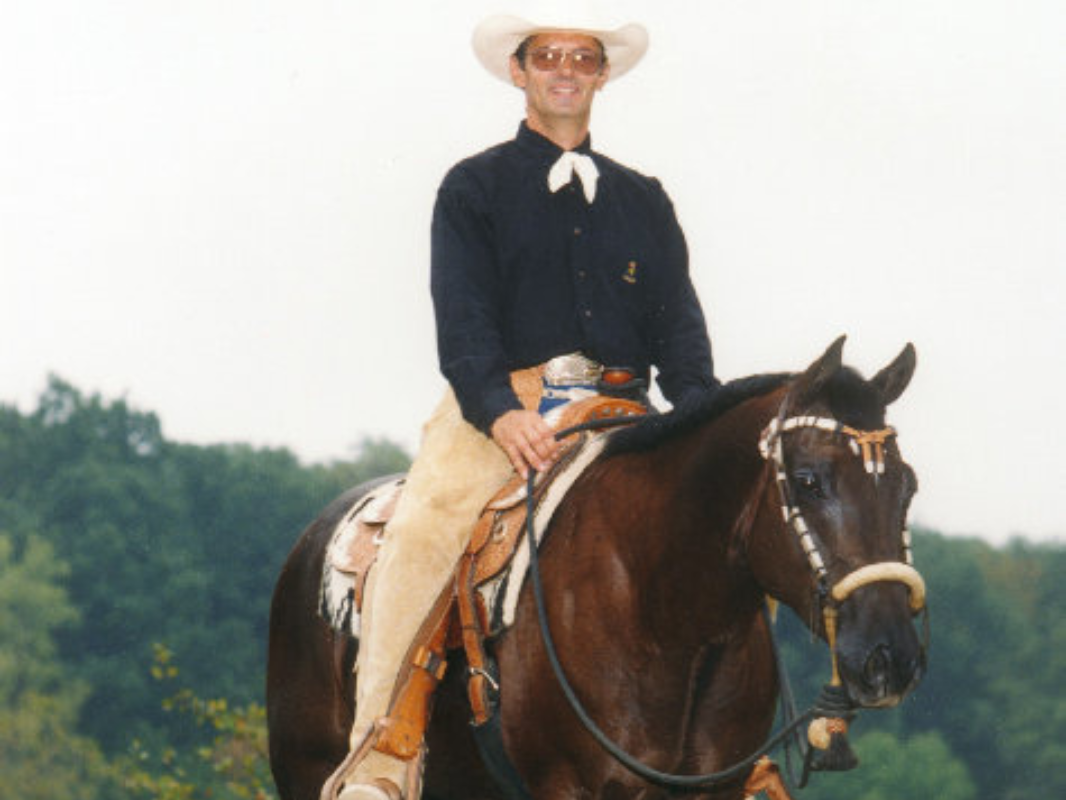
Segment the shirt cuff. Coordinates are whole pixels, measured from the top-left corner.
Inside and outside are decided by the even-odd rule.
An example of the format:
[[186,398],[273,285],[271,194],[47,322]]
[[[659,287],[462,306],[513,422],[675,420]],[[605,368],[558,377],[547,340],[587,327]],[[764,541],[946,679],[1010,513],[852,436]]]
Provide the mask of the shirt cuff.
[[464,416],[475,427],[491,439],[491,429],[496,420],[504,414],[513,410],[521,410],[523,407],[510,385],[494,389],[482,394],[475,403],[468,404],[475,407],[468,407],[464,403]]

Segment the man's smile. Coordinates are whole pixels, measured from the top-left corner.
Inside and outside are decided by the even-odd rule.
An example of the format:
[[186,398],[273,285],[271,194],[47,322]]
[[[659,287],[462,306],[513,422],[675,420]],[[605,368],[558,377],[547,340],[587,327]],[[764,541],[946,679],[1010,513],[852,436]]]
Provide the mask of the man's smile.
[[555,95],[563,97],[573,97],[580,94],[580,89],[576,84],[570,83],[566,83],[564,84],[557,84],[549,87],[549,93]]

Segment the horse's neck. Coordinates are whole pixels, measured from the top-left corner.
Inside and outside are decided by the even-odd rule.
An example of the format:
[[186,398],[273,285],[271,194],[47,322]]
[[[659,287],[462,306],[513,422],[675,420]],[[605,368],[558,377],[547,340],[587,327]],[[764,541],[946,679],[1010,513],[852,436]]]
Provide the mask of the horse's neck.
[[655,627],[662,635],[674,637],[678,648],[702,646],[709,642],[723,642],[734,637],[744,637],[761,605],[762,595],[747,564],[745,542],[764,483],[766,465],[758,454],[757,439],[775,404],[763,397],[743,404],[686,437],[667,444],[650,455],[649,479],[654,485],[649,490],[658,497],[660,520],[646,519],[636,547],[644,549],[640,560],[655,567],[643,575],[649,595],[661,598],[655,607],[675,619],[655,619]]
[[711,734],[734,730],[738,717],[762,719],[772,711],[772,660],[758,613],[763,598],[746,562],[743,544],[745,509],[750,520],[764,463],[758,454],[757,437],[772,411],[746,409],[749,400],[708,424],[647,450],[614,454],[595,463],[576,485],[554,516],[543,559],[549,618],[557,621],[554,640],[561,653],[568,653],[573,675],[587,686],[610,685],[604,702],[638,710],[647,749],[675,754],[674,771],[685,771],[681,758],[711,768],[722,744],[706,741]]

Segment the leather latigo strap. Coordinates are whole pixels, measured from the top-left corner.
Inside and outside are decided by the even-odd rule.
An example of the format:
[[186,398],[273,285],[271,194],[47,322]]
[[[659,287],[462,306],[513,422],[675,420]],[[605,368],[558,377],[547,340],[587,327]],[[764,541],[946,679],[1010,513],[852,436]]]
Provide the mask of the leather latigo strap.
[[475,590],[476,552],[468,551],[461,560],[456,583],[456,594],[463,646],[467,657],[469,671],[467,690],[475,725],[483,725],[492,715],[499,686],[489,672],[490,666],[484,647],[487,625],[485,618],[486,614],[480,594]]

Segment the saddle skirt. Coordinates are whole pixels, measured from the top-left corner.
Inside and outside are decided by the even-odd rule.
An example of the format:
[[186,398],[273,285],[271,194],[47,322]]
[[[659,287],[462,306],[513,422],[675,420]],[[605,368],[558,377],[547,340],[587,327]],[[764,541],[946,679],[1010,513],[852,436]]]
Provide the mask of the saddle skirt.
[[[517,475],[489,501],[476,524],[464,558],[468,586],[476,595],[474,599],[488,636],[496,636],[513,623],[518,600],[529,565],[528,541],[525,537],[527,510],[527,483]],[[337,524],[324,564],[320,611],[333,628],[358,638],[366,578],[377,557],[379,547],[388,535],[387,527],[404,488],[403,476],[385,482],[354,503]],[[572,485],[603,450],[610,432],[584,432],[568,437],[559,458],[548,472],[537,476],[534,488],[534,533],[539,545],[554,513]],[[642,415],[646,409],[638,403],[623,399],[596,396],[570,403],[552,411],[544,418],[557,431],[591,420]]]

